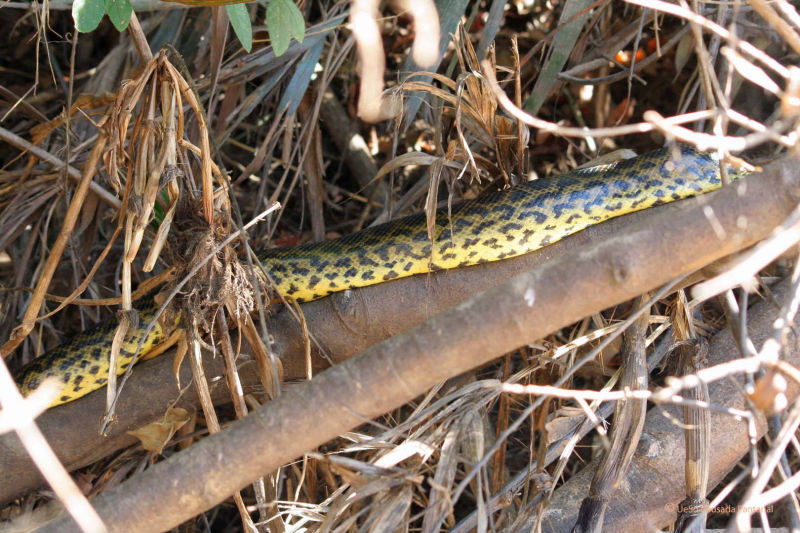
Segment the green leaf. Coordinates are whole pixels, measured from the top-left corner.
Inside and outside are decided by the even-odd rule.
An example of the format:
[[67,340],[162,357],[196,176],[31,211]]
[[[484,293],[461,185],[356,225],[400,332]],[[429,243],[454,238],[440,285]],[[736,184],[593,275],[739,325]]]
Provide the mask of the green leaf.
[[74,0],[72,8],[72,14],[76,29],[80,32],[85,33],[93,31],[97,28],[105,13],[105,4],[104,0]]
[[252,47],[252,28],[249,13],[245,4],[232,4],[225,6],[230,22],[238,39],[246,51],[249,53]]
[[127,29],[133,10],[130,0],[105,0],[105,6],[106,12],[117,30],[121,32]]
[[295,4],[290,0],[270,0],[267,9],[267,26],[275,56],[281,56],[288,48],[291,38],[294,37],[298,42],[302,43],[305,31],[305,23],[302,14]]

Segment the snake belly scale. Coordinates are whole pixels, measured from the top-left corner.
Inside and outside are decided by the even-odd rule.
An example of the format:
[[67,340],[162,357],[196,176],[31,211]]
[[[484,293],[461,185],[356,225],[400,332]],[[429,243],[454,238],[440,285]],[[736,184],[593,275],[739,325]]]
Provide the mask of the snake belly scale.
[[[556,177],[531,181],[518,187],[497,192],[453,206],[448,216],[447,208],[437,211],[434,241],[429,239],[425,214],[411,215],[333,240],[268,251],[259,256],[279,292],[300,302],[311,301],[338,291],[381,283],[395,279],[440,270],[458,268],[519,256],[539,249],[590,226],[618,216],[709,192],[721,186],[718,160],[713,156],[682,145],[663,149],[615,163],[575,170]],[[69,402],[105,385],[109,371],[108,357],[117,321],[110,321],[79,335],[30,363],[16,377],[25,394],[37,387],[44,377],[57,376],[66,384],[53,405]],[[119,373],[126,370],[156,308],[151,300],[138,306],[142,311],[139,328],[130,331],[121,351]],[[157,326],[143,342],[142,355],[162,341],[163,331]]]

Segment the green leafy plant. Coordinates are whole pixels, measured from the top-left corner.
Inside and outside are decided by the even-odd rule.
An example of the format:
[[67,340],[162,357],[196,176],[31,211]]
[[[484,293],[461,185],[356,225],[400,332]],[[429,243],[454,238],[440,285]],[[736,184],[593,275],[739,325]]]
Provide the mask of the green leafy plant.
[[79,32],[86,33],[90,32],[96,29],[105,14],[108,13],[110,19],[116,28],[120,31],[124,31],[128,26],[133,9],[129,0],[75,0],[72,9],[72,13],[76,28]]
[[267,26],[275,55],[280,56],[287,50],[292,37],[302,43],[304,37],[305,25],[302,13],[292,0],[269,0],[267,11]]
[[250,53],[252,46],[252,28],[249,13],[245,4],[232,4],[225,6],[231,25],[238,39],[246,51]]
[[[286,52],[293,37],[302,44],[305,34],[305,23],[302,13],[292,0],[268,0],[267,9],[267,27],[275,54],[279,56]],[[133,10],[130,0],[75,0],[72,9],[73,18],[77,31],[84,33],[92,32],[97,28],[104,15],[108,15],[110,20],[119,31],[127,29]],[[252,48],[252,28],[249,14],[246,5],[240,2],[231,2],[224,0],[170,0],[189,5],[202,6],[215,6],[224,5],[235,34],[245,50],[250,52]]]

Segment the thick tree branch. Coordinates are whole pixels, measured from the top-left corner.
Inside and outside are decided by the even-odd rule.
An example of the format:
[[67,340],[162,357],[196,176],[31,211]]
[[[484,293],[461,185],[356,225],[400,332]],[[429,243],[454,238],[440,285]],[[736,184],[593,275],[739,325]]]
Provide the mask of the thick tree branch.
[[[542,337],[582,317],[621,302],[750,245],[767,235],[794,207],[798,181],[793,171],[796,163],[788,160],[770,167],[768,172],[714,195],[648,212],[636,227],[581,248],[560,247],[560,255],[431,318],[424,323],[379,344],[295,387],[225,430],[207,438],[93,500],[93,504],[112,530],[132,532],[169,529],[218,503],[243,486],[330,439],[412,399],[440,381],[484,363],[501,354]],[[349,301],[370,310],[368,318],[372,328],[354,328],[355,318],[346,321],[355,339],[349,350],[391,333],[386,316],[392,306],[395,315],[412,312],[424,298],[409,300],[396,294],[399,282],[359,291],[354,299],[346,296],[306,307],[312,332],[318,318],[315,310]],[[439,294],[438,287],[462,272],[452,272],[412,281],[427,288],[437,301],[453,302],[459,297]],[[47,527],[47,531],[75,531],[75,525],[63,517]],[[327,329],[316,330],[317,339],[332,353],[337,353],[335,343],[325,344]],[[492,283],[478,280],[493,269],[474,275],[472,291]],[[291,353],[291,344],[281,343],[284,355]]]

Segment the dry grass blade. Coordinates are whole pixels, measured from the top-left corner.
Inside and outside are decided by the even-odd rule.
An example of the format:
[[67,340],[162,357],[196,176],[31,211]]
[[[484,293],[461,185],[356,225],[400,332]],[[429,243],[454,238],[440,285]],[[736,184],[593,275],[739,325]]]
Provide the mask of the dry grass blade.
[[105,146],[105,135],[101,134],[93,149],[85,167],[80,184],[73,196],[57,239],[52,248],[27,308],[21,325],[13,332],[11,337],[0,349],[0,356],[6,358],[20,344],[33,328],[46,294],[47,289],[51,281],[60,260],[63,252],[74,228],[90,183],[95,173],[97,164]]
[[445,434],[435,473],[431,483],[431,487],[422,526],[422,532],[429,533],[439,530],[439,525],[447,519],[450,513],[453,483],[456,475],[458,446],[461,439],[461,430],[458,423]]

